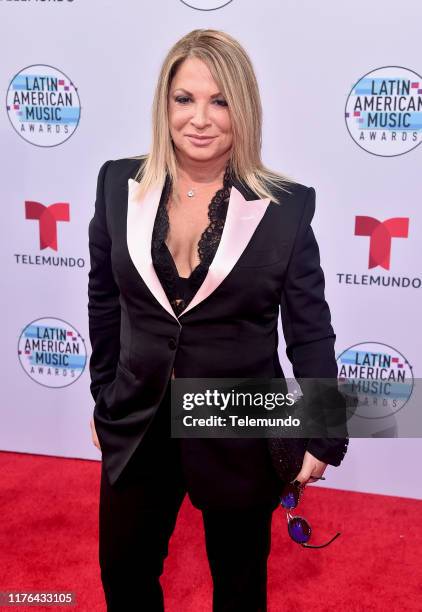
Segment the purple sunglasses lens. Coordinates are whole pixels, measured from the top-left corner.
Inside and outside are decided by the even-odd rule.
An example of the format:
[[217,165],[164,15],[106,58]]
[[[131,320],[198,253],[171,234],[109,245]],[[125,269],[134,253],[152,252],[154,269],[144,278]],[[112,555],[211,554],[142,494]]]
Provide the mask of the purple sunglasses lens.
[[299,502],[300,492],[299,488],[292,483],[289,483],[284,486],[280,496],[280,501],[282,506],[287,509],[291,509],[297,506]]
[[300,543],[306,543],[310,539],[311,533],[311,528],[307,521],[301,517],[292,517],[288,523],[288,532],[290,536],[295,542]]
[[281,505],[285,508],[287,509],[291,509],[296,507],[298,502],[298,497],[295,491],[291,489],[286,489],[283,493],[280,498]]

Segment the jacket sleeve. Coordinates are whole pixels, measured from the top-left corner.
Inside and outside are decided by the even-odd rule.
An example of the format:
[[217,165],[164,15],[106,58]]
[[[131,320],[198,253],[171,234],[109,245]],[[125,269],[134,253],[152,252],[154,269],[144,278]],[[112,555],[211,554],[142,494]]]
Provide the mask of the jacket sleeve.
[[[303,212],[296,236],[287,270],[281,297],[281,317],[286,346],[286,353],[292,365],[295,378],[318,378],[337,379],[338,371],[334,348],[335,335],[331,322],[330,310],[325,298],[325,283],[324,274],[321,268],[319,248],[311,226],[311,222],[315,212],[315,189],[311,187],[307,191]],[[311,438],[306,449],[318,459],[332,465],[339,465],[347,450],[348,438]]]
[[92,351],[89,364],[91,380],[90,390],[95,402],[102,386],[115,378],[116,368],[120,350],[120,312],[119,289],[114,279],[111,266],[111,240],[107,228],[104,184],[111,161],[107,161],[101,167],[98,175],[95,206],[94,214],[89,224],[89,240],[90,268],[88,278],[88,304],[89,334]]

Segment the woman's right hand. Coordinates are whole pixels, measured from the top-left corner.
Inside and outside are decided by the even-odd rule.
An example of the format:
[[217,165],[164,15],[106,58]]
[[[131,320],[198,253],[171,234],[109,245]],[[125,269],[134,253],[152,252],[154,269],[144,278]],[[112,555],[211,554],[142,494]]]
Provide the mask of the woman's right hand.
[[93,418],[91,418],[90,425],[91,429],[92,441],[95,446],[101,451],[101,447],[99,441],[95,427],[95,423]]

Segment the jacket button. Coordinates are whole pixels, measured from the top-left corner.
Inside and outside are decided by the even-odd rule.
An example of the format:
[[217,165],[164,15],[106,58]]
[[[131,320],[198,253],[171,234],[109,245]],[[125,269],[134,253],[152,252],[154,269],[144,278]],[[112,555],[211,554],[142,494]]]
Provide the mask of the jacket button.
[[177,345],[176,340],[175,342],[174,338],[170,338],[168,344],[169,348],[173,350],[176,349]]

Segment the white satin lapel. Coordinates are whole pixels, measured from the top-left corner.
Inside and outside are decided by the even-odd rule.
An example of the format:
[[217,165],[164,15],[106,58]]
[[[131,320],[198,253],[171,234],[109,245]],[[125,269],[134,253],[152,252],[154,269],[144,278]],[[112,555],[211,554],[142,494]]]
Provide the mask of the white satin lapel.
[[186,308],[179,314],[179,318],[210,295],[221,283],[232,269],[245,249],[262,218],[270,202],[270,198],[255,200],[246,200],[236,188],[232,185],[226,219],[219,244],[214,257],[203,282]]
[[178,321],[176,316],[157,275],[152,261],[151,246],[154,223],[163,187],[158,187],[150,190],[140,198],[138,192],[139,183],[130,178],[128,182],[127,240],[129,254],[138,272],[151,292],[164,309]]

